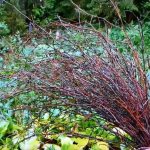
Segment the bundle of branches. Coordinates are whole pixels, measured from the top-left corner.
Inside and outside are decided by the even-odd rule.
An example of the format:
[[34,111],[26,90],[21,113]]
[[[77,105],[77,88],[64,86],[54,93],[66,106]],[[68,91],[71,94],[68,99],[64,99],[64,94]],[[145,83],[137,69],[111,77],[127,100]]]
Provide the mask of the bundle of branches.
[[[33,68],[29,71],[22,71],[14,75],[17,78],[27,85],[27,89],[42,93],[47,96],[51,97],[53,93],[58,92],[62,96],[70,97],[73,99],[57,99],[57,101],[62,100],[62,103],[80,107],[85,110],[91,110],[96,112],[110,123],[126,132],[133,140],[133,145],[137,148],[150,146],[150,109],[148,97],[148,86],[144,72],[141,66],[141,61],[136,50],[131,49],[132,56],[128,54],[127,55],[121,54],[112,42],[100,32],[86,28],[62,23],[61,26],[66,27],[62,34],[58,34],[51,47],[54,51],[47,53],[47,57],[39,61],[33,63]],[[128,48],[132,48],[130,42]],[[117,135],[120,134],[118,131]]]

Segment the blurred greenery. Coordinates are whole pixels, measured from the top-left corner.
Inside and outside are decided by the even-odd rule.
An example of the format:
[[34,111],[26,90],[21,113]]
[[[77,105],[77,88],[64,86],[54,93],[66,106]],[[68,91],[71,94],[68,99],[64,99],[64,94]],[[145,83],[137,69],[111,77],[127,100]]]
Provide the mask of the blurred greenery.
[[[91,20],[91,17],[87,16],[83,13],[83,14],[78,12],[80,11],[68,0],[61,0],[63,1],[57,0],[10,0],[6,1],[2,1],[0,5],[0,20],[8,25],[9,29],[11,32],[9,33],[13,33],[18,30],[24,32],[28,27],[30,21],[18,12],[15,8],[16,7],[19,10],[28,17],[31,21],[33,20],[37,22],[38,24],[43,25],[48,25],[49,23],[58,19],[57,15],[63,17],[72,21],[78,21],[80,16],[81,21]],[[149,18],[149,12],[150,4],[149,0],[140,0],[142,1],[134,0],[116,0],[115,2],[118,6],[120,10],[121,11],[119,11],[122,17],[125,22],[129,23],[132,21],[137,21],[137,17],[141,19],[148,20]],[[84,10],[88,13],[99,17],[103,17],[112,23],[116,23],[115,24],[119,23],[118,17],[115,11],[111,2],[112,1],[106,0],[74,0],[73,2],[77,4],[80,8]],[[97,18],[93,18],[93,23],[97,23],[98,22]],[[15,7],[13,7],[9,4],[9,3],[15,6]],[[103,21],[100,22],[103,24]]]

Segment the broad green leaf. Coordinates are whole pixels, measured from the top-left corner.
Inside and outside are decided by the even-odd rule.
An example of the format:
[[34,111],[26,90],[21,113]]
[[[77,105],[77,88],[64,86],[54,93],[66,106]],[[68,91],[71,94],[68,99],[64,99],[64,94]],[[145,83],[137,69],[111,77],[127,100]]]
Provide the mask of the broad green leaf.
[[73,144],[73,141],[70,139],[72,138],[66,137],[62,135],[63,136],[61,136],[57,139],[60,139],[61,143],[61,145],[68,145]]
[[45,149],[43,150],[61,150],[61,147],[57,145],[53,144],[44,144],[43,148]]
[[96,144],[92,146],[91,150],[109,150],[109,147],[108,143],[104,142],[97,142]]
[[4,120],[0,122],[0,138],[2,138],[6,133],[8,129],[9,123],[8,121],[4,121]]
[[76,143],[76,147],[78,147],[78,149],[82,149],[88,144],[89,140],[90,139],[84,138],[72,138],[72,140]]
[[20,149],[23,150],[37,150],[40,144],[40,143],[37,139],[37,137],[33,137],[29,139],[24,141],[25,142],[20,143]]
[[10,149],[6,144],[4,147],[0,147],[1,150],[10,150]]

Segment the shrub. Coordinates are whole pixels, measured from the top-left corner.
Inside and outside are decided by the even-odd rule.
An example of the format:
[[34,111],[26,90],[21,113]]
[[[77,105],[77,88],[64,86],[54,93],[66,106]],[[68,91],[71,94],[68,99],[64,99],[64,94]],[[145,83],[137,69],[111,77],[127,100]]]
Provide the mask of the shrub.
[[[23,70],[13,75],[15,77],[26,85],[26,89],[31,90],[49,97],[53,95],[55,100],[64,105],[74,106],[84,110],[95,112],[102,118],[108,121],[108,125],[102,127],[113,133],[112,127],[116,127],[122,130],[130,136],[128,138],[119,131],[115,133],[121,140],[136,148],[150,146],[150,133],[149,129],[150,119],[150,111],[148,95],[148,86],[145,73],[142,69],[140,59],[137,51],[131,49],[132,55],[126,54],[123,56],[114,44],[100,32],[85,27],[81,27],[63,23],[64,24],[55,24],[57,25],[65,27],[66,30],[61,34],[59,40],[55,40],[50,43],[51,51],[46,54],[48,57],[32,63],[34,67],[29,71]],[[20,95],[21,91],[13,94]],[[71,101],[68,97],[71,97]]]

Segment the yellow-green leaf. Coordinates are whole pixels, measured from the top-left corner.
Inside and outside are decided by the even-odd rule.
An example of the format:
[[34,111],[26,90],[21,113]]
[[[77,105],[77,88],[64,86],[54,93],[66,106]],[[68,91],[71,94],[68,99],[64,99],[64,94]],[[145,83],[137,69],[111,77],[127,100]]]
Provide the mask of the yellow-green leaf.
[[96,144],[92,146],[91,150],[109,150],[109,147],[108,143],[104,142],[97,142]]

